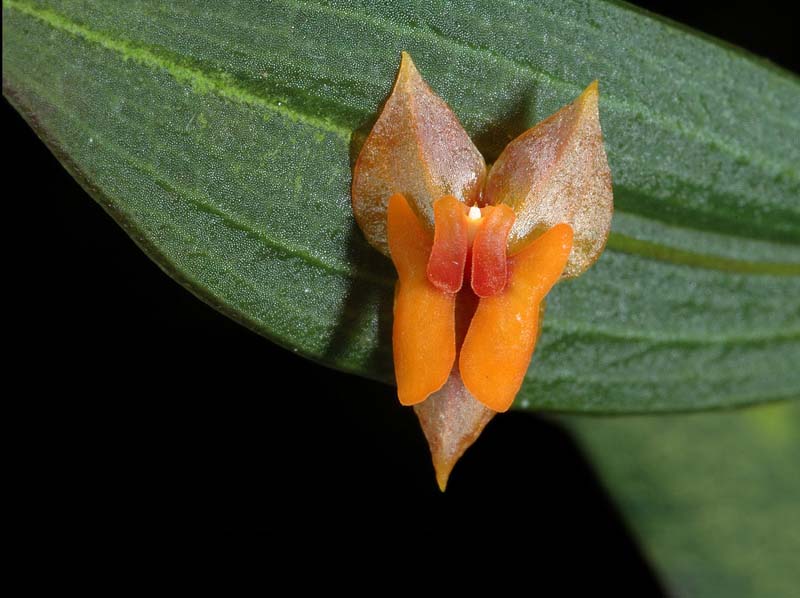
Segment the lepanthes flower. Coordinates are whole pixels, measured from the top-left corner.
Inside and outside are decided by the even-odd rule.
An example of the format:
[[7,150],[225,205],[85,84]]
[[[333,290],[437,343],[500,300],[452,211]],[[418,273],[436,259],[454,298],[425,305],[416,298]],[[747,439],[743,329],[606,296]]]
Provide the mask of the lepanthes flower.
[[426,85],[408,54],[403,53],[395,85],[361,150],[353,172],[352,205],[357,222],[370,244],[392,259],[399,276],[394,299],[393,348],[395,375],[400,403],[414,406],[430,446],[440,486],[443,490],[453,466],[495,413],[508,410],[522,385],[539,335],[545,296],[559,279],[578,276],[597,260],[607,241],[613,208],[611,180],[599,122],[597,82],[593,83],[573,102],[510,142],[488,172],[483,158],[447,104]]

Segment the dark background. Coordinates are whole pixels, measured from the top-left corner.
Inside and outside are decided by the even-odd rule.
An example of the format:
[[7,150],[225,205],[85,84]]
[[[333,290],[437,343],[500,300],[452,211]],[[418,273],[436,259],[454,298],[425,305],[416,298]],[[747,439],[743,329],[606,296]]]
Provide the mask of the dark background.
[[[297,357],[224,318],[173,282],[142,254],[104,212],[75,183],[7,103],[3,102],[6,181],[15,181],[19,190],[6,196],[7,205],[23,207],[18,217],[5,222],[5,230],[25,235],[6,256],[7,264],[20,263],[26,272],[11,278],[5,294],[16,307],[7,311],[11,326],[22,323],[25,332],[13,342],[12,374],[23,382],[12,394],[33,410],[19,453],[35,457],[27,479],[38,487],[31,500],[55,522],[115,531],[134,525],[150,530],[154,537],[179,529],[192,537],[227,535],[222,545],[234,546],[248,536],[290,558],[353,559],[353,567],[363,566],[365,553],[405,572],[416,566],[446,580],[473,571],[476,578],[520,573],[530,588],[557,582],[561,590],[628,591],[638,596],[660,595],[661,590],[619,515],[577,445],[560,426],[547,418],[514,412],[495,419],[457,467],[445,496],[437,491],[426,445],[412,411],[399,407],[392,388],[327,369]],[[727,2],[724,9],[711,9],[698,2],[640,2],[638,4],[749,49],[795,71],[799,70],[795,19],[771,10],[755,11],[751,2]]]

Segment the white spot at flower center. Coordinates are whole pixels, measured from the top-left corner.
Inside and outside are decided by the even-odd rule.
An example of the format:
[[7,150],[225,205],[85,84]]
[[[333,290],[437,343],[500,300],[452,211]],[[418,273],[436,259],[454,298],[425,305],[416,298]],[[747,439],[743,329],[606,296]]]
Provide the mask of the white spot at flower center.
[[469,210],[468,216],[470,220],[477,220],[481,218],[481,212],[480,208],[476,206],[472,206]]

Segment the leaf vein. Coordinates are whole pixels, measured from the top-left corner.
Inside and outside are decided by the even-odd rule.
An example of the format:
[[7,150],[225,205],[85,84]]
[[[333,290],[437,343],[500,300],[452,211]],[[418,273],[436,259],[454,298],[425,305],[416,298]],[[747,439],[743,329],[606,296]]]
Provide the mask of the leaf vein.
[[33,6],[17,0],[3,0],[4,5],[43,22],[56,29],[98,45],[123,57],[146,66],[166,71],[178,81],[190,84],[196,92],[212,92],[228,100],[258,107],[281,115],[292,121],[301,121],[309,126],[329,132],[349,142],[351,130],[333,122],[272,102],[241,87],[232,84],[230,80],[219,75],[175,63],[155,53],[151,50],[105,34],[81,25],[54,11]]

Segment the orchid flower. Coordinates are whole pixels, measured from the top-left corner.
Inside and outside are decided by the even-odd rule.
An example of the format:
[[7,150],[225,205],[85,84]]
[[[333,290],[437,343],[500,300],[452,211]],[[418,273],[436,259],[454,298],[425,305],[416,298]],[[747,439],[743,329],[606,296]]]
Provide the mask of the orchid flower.
[[353,173],[352,204],[355,217],[368,242],[392,260],[399,276],[394,299],[393,348],[395,375],[400,403],[414,406],[430,446],[438,482],[443,491],[455,462],[475,440],[495,413],[508,410],[523,383],[539,333],[545,296],[559,279],[575,277],[585,271],[602,253],[610,228],[613,205],[610,175],[599,122],[597,81],[593,83],[574,101],[508,144],[490,170],[449,106],[427,86],[407,53],[403,53],[396,82],[358,157]]

